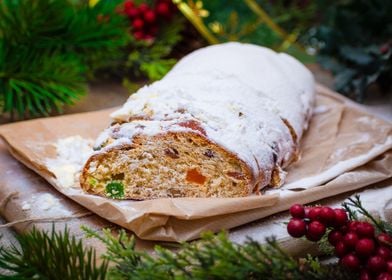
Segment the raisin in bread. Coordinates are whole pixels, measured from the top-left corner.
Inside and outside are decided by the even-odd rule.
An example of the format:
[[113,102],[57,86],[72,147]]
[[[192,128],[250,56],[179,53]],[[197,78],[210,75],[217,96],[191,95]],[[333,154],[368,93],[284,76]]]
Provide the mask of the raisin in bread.
[[96,151],[88,160],[83,169],[80,180],[82,188],[87,192],[118,199],[147,199],[163,197],[240,197],[259,192],[265,186],[279,187],[284,181],[285,173],[283,169],[298,158],[298,143],[309,122],[315,91],[314,78],[306,68],[291,56],[254,45],[237,43],[228,43],[200,49],[186,56],[161,80],[140,89],[118,110],[111,115],[114,123],[97,138]]

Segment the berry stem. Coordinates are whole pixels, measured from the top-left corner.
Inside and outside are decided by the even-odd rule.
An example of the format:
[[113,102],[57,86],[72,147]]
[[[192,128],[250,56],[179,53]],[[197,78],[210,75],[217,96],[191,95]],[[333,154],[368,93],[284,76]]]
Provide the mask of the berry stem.
[[[374,225],[382,232],[386,231],[384,224],[374,218],[363,206],[359,195],[355,195],[354,198],[348,198],[349,202],[345,202],[341,205],[345,208],[349,214],[351,219],[355,220],[359,220],[358,219],[356,212],[357,211],[364,216],[371,220]],[[356,210],[352,210],[351,207],[356,208]]]

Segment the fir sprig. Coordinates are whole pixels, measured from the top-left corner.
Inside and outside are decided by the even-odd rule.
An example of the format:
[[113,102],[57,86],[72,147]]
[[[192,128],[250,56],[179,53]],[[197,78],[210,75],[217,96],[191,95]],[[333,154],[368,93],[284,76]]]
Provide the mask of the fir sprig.
[[95,70],[108,65],[112,60],[121,56],[123,47],[129,42],[130,36],[127,31],[128,26],[125,17],[116,13],[115,8],[122,0],[101,0],[93,7],[88,6],[88,1],[80,0],[38,0],[34,1],[12,0],[5,0],[0,2],[0,113],[16,113],[20,118],[41,115],[46,115],[54,110],[59,110],[64,104],[71,104],[85,92],[86,77],[92,75]]
[[99,264],[97,264],[95,250],[91,248],[85,248],[81,241],[76,241],[75,237],[71,237],[67,229],[63,232],[57,232],[53,229],[51,233],[40,231],[33,229],[31,232],[17,236],[17,240],[19,241],[19,245],[12,245],[8,248],[0,248],[0,268],[8,271],[7,274],[0,275],[1,279],[62,279],[66,280],[105,279],[108,266],[108,262],[104,260]]
[[[63,233],[56,233],[54,230],[50,233],[35,230],[18,236],[19,245],[14,245],[8,248],[0,247],[0,279],[57,279],[58,274],[63,279],[136,279],[140,280],[149,279],[265,279],[355,279],[359,277],[358,273],[347,270],[337,263],[325,265],[316,258],[309,255],[303,259],[294,258],[280,248],[276,240],[272,238],[266,240],[264,245],[249,238],[244,244],[236,244],[229,239],[227,234],[223,232],[216,235],[206,232],[199,241],[188,243],[181,243],[173,250],[156,245],[152,254],[136,249],[136,241],[134,235],[129,235],[122,229],[116,234],[105,228],[102,233],[83,227],[87,237],[96,237],[108,248],[99,265],[96,261],[95,249],[83,247],[82,241],[76,241],[75,237],[71,237],[67,228]],[[356,219],[364,217],[370,220],[382,231],[391,234],[391,225],[383,221],[376,220],[363,206],[358,195],[343,204],[350,217]],[[320,243],[327,243],[326,238]],[[1,271],[6,270],[8,274]]]
[[[117,236],[107,229],[101,234],[90,229],[84,228],[88,236],[97,238],[106,245],[107,251],[104,256],[104,260],[99,263],[95,262],[96,254],[94,249],[84,247],[81,241],[76,241],[74,237],[70,237],[69,232],[66,228],[64,233],[32,231],[18,236],[19,246],[15,245],[8,248],[0,248],[0,279],[60,279],[115,279],[231,279],[353,279],[356,275],[344,270],[336,264],[332,265],[322,265],[317,258],[309,256],[305,259],[295,259],[283,251],[274,239],[268,239],[266,244],[262,244],[250,239],[242,245],[236,244],[230,241],[226,233],[215,235],[210,233],[204,234],[201,240],[191,243],[182,243],[176,252],[157,246],[153,254],[137,250],[134,236],[129,236],[122,229]],[[9,271],[4,273],[1,269]]]
[[210,233],[205,233],[200,241],[191,243],[182,243],[176,252],[156,245],[155,252],[151,256],[145,252],[135,250],[135,239],[126,235],[125,231],[120,231],[116,239],[109,230],[104,230],[102,235],[87,228],[83,228],[90,237],[96,237],[106,244],[107,248],[105,258],[116,264],[110,269],[107,276],[111,279],[330,279],[331,275],[335,279],[347,279],[351,274],[334,266],[322,266],[316,258],[309,257],[300,261],[290,256],[282,250],[274,239],[268,239],[266,244],[262,244],[250,239],[243,245],[236,244],[230,241],[226,233],[221,233],[216,236]]
[[44,51],[42,53],[34,52],[23,46],[9,48],[11,47],[0,40],[0,99],[2,102],[0,109],[4,112],[16,113],[21,117],[33,117],[39,115],[46,115],[54,110],[60,111],[63,104],[72,104],[81,95],[86,91],[83,77],[84,69],[78,58],[71,54],[60,54],[55,52],[51,53]]

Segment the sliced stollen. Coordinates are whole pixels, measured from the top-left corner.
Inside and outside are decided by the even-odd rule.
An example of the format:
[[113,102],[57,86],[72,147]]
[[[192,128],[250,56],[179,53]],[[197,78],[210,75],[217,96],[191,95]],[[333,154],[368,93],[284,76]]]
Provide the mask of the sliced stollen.
[[279,187],[284,181],[285,173],[283,169],[298,158],[298,143],[309,122],[315,92],[314,79],[311,73],[300,63],[289,55],[278,53],[266,48],[248,44],[227,43],[200,49],[186,56],[161,80],[142,88],[130,97],[123,107],[112,114],[113,124],[98,137],[95,147],[96,151],[85,164],[80,180],[82,188],[87,192],[118,199],[147,199],[163,197],[238,197],[257,193],[265,186]]

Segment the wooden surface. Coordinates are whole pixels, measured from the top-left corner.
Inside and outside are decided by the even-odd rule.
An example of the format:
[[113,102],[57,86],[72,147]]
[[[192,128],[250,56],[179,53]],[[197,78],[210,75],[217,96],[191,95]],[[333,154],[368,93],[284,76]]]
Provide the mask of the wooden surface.
[[[76,213],[87,211],[75,203],[57,193],[53,188],[48,188],[48,184],[37,175],[12,158],[8,153],[4,151],[4,146],[0,142],[0,165],[7,166],[7,170],[0,168],[1,172],[22,172],[26,176],[21,176],[15,184],[18,184],[18,189],[25,189],[9,201],[8,208],[10,205],[15,208],[14,216],[21,216],[23,211],[20,206],[21,204],[30,194],[29,190],[33,187],[36,191],[49,192],[59,199],[60,203],[71,209]],[[90,93],[74,106],[65,108],[65,114],[90,111],[122,105],[128,97],[128,93],[119,83],[94,83],[90,85]],[[98,229],[112,226],[110,223],[94,215],[90,215],[79,219],[70,220],[65,222],[56,223],[56,228],[63,228],[65,224],[69,227],[76,236],[83,237],[79,225],[87,223],[90,227]],[[284,213],[270,219],[252,223],[248,225],[240,227],[232,231],[231,236],[233,240],[241,241],[246,234],[256,239],[263,238],[264,234],[261,234],[256,230],[264,227],[266,223],[272,223],[274,219],[287,219],[287,214]],[[392,100],[384,98],[380,96],[373,96],[377,98],[367,100],[372,105],[368,106],[369,111],[377,114],[385,119],[392,120]],[[332,77],[325,72],[320,70],[317,66],[310,66],[311,69],[315,74],[317,81],[332,88]],[[0,242],[0,244],[7,244],[14,241],[12,232],[8,229],[0,229],[0,233],[3,237]],[[33,223],[21,223],[14,228],[18,231],[23,231],[32,227]],[[140,248],[150,249],[153,243],[140,241]],[[53,226],[51,223],[41,223],[38,227],[49,229]],[[36,213],[40,217],[44,217],[49,214],[42,209],[42,213]],[[383,182],[384,186],[392,186],[392,182]],[[337,201],[342,199],[342,197],[330,199]],[[11,214],[6,220],[14,220]],[[100,252],[102,248],[94,242],[94,246],[98,246]],[[0,123],[4,123],[8,120],[3,118]],[[5,198],[0,197],[0,201]],[[0,224],[4,222],[0,219]],[[4,177],[2,173],[0,176]]]

